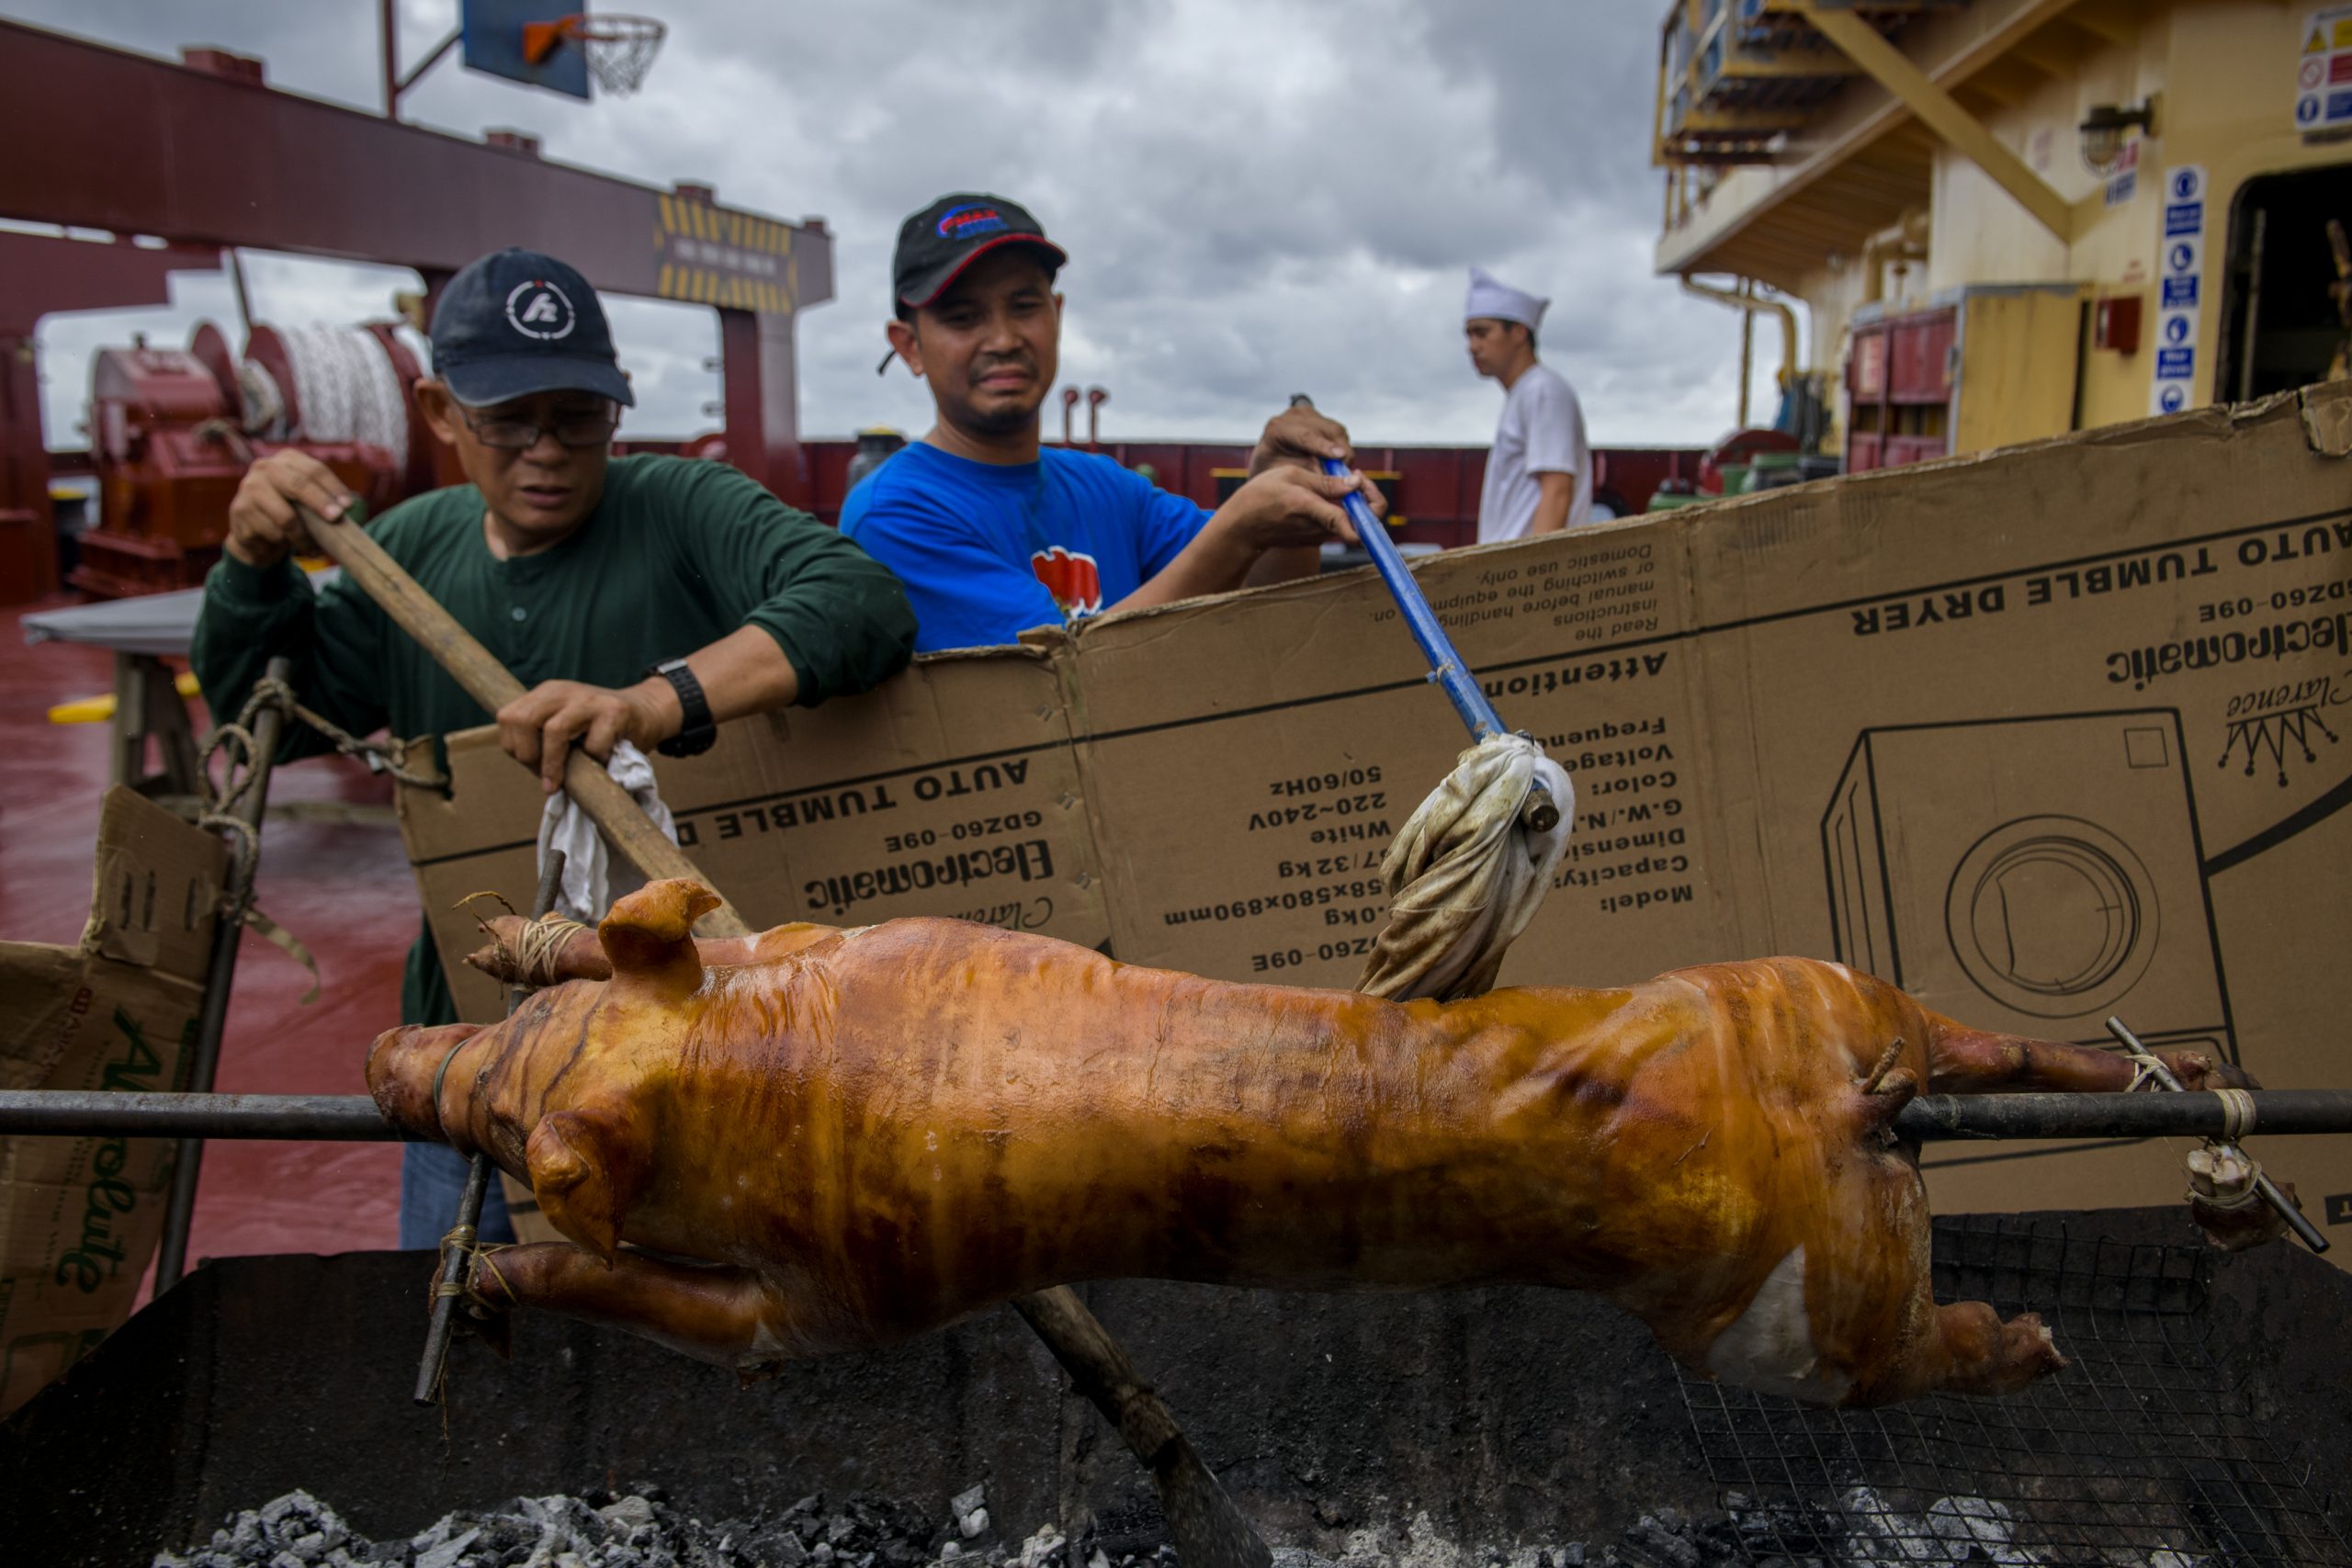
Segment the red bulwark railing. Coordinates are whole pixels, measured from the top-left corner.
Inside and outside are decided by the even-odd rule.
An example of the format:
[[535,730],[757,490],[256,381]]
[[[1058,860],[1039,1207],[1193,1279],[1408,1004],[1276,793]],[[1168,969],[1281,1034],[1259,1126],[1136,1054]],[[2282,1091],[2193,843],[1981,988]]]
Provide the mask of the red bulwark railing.
[[[1358,450],[1358,464],[1374,476],[1388,497],[1392,514],[1405,518],[1391,537],[1453,547],[1475,542],[1477,509],[1487,449],[1482,446],[1366,446]],[[1131,468],[1148,468],[1159,486],[1212,508],[1219,503],[1221,479],[1227,486],[1246,468],[1251,448],[1245,444],[1137,441],[1108,442],[1080,448],[1103,454]],[[1596,500],[1623,516],[1645,511],[1653,492],[1669,479],[1691,485],[1698,481],[1702,448],[1627,447],[1595,450]],[[815,513],[826,523],[836,523],[848,489],[847,473],[856,445],[849,439],[804,438]]]

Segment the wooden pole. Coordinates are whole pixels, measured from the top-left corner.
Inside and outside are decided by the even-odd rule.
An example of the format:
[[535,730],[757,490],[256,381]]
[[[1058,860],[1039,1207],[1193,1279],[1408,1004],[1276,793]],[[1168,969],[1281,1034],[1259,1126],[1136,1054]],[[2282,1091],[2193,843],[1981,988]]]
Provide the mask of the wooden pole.
[[[493,713],[525,694],[524,686],[360,527],[346,521],[329,522],[304,507],[302,517],[317,545],[381,608],[484,708]],[[567,760],[563,786],[613,844],[649,879],[675,878],[707,879],[676,845],[658,830],[632,798],[594,759],[576,749]],[[741,936],[754,934],[741,914],[720,893],[721,905],[697,923],[704,935]]]

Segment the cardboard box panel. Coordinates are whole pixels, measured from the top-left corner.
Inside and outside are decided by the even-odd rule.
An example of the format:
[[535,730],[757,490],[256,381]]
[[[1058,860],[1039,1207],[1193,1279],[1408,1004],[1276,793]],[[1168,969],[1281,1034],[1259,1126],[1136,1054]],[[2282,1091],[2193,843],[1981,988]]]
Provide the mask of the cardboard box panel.
[[[12,1089],[159,1090],[181,1088],[197,1024],[226,856],[219,840],[129,790],[117,787],[102,805],[91,916],[78,948],[0,943],[0,1084]],[[122,1322],[160,1235],[163,1202],[175,1161],[176,1144],[155,1139],[25,1137],[0,1140],[0,1413],[23,1402]]]
[[[1066,656],[1086,716],[1080,748],[1095,834],[1111,886],[1115,952],[1124,959],[1225,976],[1345,987],[1355,979],[1386,914],[1378,869],[1391,839],[1469,742],[1461,722],[1433,686],[1385,587],[1367,573],[1272,594],[1246,594],[1085,626]],[[1691,963],[1735,953],[1712,872],[1712,824],[1697,807],[1688,760],[1704,752],[1693,664],[1682,636],[1689,591],[1678,536],[1647,525],[1622,525],[1530,546],[1449,553],[1420,567],[1418,580],[1507,724],[1536,735],[1575,776],[1577,827],[1552,896],[1503,968],[1504,983],[1612,983],[1667,950]]]
[[[908,915],[958,916],[1098,946],[1110,935],[1057,678],[1046,654],[1008,650],[922,660],[908,675],[861,699],[771,714],[725,726],[714,749],[694,759],[655,758],[657,779],[688,854],[758,928],[797,920],[857,926]],[[479,729],[450,738],[448,792],[402,788],[399,802],[403,833],[461,1017],[483,1022],[503,1015],[500,988],[461,962],[482,940],[472,915],[456,907],[470,892],[494,889],[518,908],[528,908],[536,881],[536,834],[543,802],[537,779],[501,752],[493,730]]]

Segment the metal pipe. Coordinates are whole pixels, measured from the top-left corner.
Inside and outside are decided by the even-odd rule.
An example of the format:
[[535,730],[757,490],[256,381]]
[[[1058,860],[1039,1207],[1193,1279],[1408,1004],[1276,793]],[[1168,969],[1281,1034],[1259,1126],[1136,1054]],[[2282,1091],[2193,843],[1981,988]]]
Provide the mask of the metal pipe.
[[[1737,403],[1736,427],[1744,430],[1749,427],[1751,406],[1751,389],[1756,310],[1751,307],[1754,299],[1753,280],[1742,278],[1738,289],[1742,308],[1740,317],[1740,349]],[[1784,363],[1782,387],[1785,391],[1788,370]]]
[[383,97],[383,118],[396,119],[400,88],[397,61],[397,0],[379,0],[379,62]]
[[133,1092],[94,1090],[0,1090],[0,1135],[96,1135],[345,1142],[415,1141],[386,1121],[368,1096]]
[[[285,1141],[418,1141],[385,1121],[368,1096],[154,1093],[72,1090],[0,1090],[0,1136],[51,1135],[194,1136]],[[2229,1110],[2221,1097],[2209,1091],[2175,1093],[2029,1093],[1918,1096],[1897,1115],[1894,1126],[1900,1137],[1919,1141],[2052,1138],[2219,1137],[2230,1130]],[[2245,1135],[2323,1135],[2352,1133],[2352,1089],[2247,1090],[2251,1114],[2237,1129]]]
[[1907,209],[1891,228],[1868,237],[1863,243],[1860,261],[1863,269],[1862,304],[1880,303],[1884,298],[1883,270],[1888,261],[1899,259],[1926,260],[1932,229],[1929,210],[1922,206]]
[[[258,864],[258,840],[277,748],[288,715],[275,703],[262,706],[253,720],[253,752],[245,786],[231,815],[242,824],[250,852],[237,853],[233,840],[224,895],[216,915],[216,927],[187,1085],[195,1094],[208,1094],[214,1083],[246,913],[252,902],[254,875]],[[200,1135],[184,1138],[177,1154],[156,1264],[153,1289],[159,1296],[177,1283],[185,1271],[187,1243],[204,1151]],[[266,665],[265,680],[284,682],[291,677],[290,660],[277,657]],[[240,835],[234,829],[226,836],[232,840]]]
[[[478,1151],[469,1161],[468,1177],[449,1235],[444,1237],[440,1276],[432,1303],[427,1339],[412,1400],[420,1406],[433,1404],[440,1384],[454,1328],[454,1314],[464,1277],[473,1256],[468,1242],[474,1238],[493,1168],[486,1154]],[[545,916],[554,906],[560,890],[567,855],[561,849],[548,850],[531,910],[534,921]],[[507,1015],[510,1019],[530,992],[524,985],[512,985],[507,991]]]
[[393,89],[395,99],[411,88],[443,58],[462,41],[463,32],[461,28],[452,29],[413,67],[399,79]]
[[2251,401],[2255,396],[2253,382],[2256,366],[2256,350],[2261,304],[2261,285],[2267,237],[2267,208],[2256,208],[2251,231],[2248,278],[2238,382],[2232,401]]
[[[2224,1100],[2208,1091],[2162,1094],[2068,1092],[1919,1096],[1896,1115],[1894,1130],[1900,1137],[1921,1141],[1979,1139],[2220,1137],[2230,1128]],[[2250,1090],[2253,1115],[2243,1130],[2247,1134],[2308,1135],[2352,1133],[2352,1090]]]
[[1744,293],[1699,283],[1686,274],[1679,278],[1682,290],[1696,297],[1712,299],[1748,312],[1770,310],[1780,318],[1782,333],[1782,351],[1779,384],[1784,392],[1792,385],[1797,374],[1797,330],[1793,310],[1785,299]]

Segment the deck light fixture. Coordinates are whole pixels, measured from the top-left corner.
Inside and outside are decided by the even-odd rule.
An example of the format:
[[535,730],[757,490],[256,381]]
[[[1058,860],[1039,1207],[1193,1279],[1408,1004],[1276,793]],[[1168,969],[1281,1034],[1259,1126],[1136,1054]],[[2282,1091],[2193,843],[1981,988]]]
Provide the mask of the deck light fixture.
[[2087,170],[2102,179],[2114,172],[2127,141],[2127,133],[2135,127],[2144,134],[2153,133],[2155,100],[2152,97],[2135,106],[2105,104],[2092,106],[2078,128],[2081,155]]

